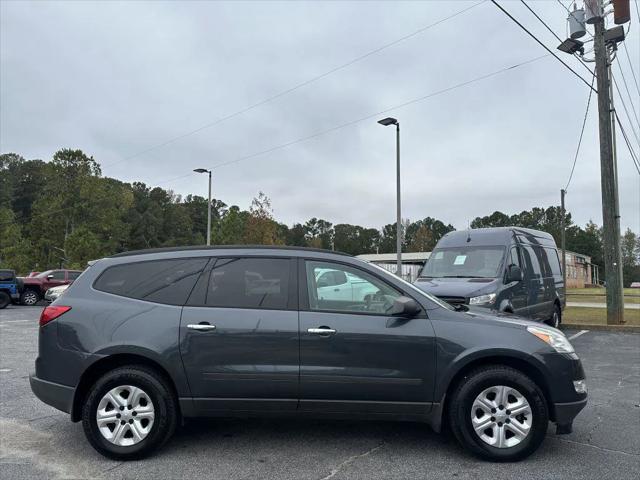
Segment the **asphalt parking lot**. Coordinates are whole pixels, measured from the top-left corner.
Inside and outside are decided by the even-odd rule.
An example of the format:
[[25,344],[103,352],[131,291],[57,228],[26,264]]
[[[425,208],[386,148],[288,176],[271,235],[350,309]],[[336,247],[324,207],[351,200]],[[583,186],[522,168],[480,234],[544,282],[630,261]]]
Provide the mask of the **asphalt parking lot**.
[[[412,423],[363,422],[307,420],[214,420],[191,422],[179,429],[168,445],[153,457],[141,461],[124,463],[107,460],[95,452],[85,440],[81,425],[71,423],[67,415],[43,404],[32,395],[27,380],[37,354],[37,320],[42,307],[10,307],[0,311],[0,479],[49,478],[165,479],[184,478],[229,479],[389,479],[438,478],[542,479],[636,479],[640,471],[640,334],[587,331],[582,333],[572,341],[585,366],[590,394],[589,404],[576,420],[572,435],[556,436],[552,425],[542,447],[527,460],[514,464],[491,464],[472,458],[452,440],[432,432],[424,425]],[[580,333],[569,331],[568,336]]]

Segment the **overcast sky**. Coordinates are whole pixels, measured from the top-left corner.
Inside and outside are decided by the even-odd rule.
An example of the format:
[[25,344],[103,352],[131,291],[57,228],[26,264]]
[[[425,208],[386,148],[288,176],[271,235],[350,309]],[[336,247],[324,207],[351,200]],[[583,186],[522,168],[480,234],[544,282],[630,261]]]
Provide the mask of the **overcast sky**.
[[[176,179],[199,167],[208,168],[265,151],[269,152],[214,169],[214,197],[246,209],[259,190],[271,197],[276,218],[290,224],[312,217],[376,227],[395,221],[395,148],[393,128],[377,125],[378,116],[281,148],[276,148],[467,81],[547,54],[489,1],[267,103],[175,141],[159,146],[340,66],[478,2],[169,2],[0,2],[0,7],[0,151],[47,160],[61,147],[80,148],[100,161],[105,176],[206,196],[206,177],[195,174]],[[511,214],[536,206],[559,205],[559,192],[567,182],[590,89],[549,55],[509,71],[385,113],[401,121],[403,216],[415,220],[431,215],[462,229],[474,218],[498,210]],[[566,200],[575,222],[583,226],[590,219],[602,224],[596,105],[594,96],[578,163]],[[622,227],[640,231],[640,178],[620,136],[618,160]],[[567,12],[555,1],[530,1],[530,5],[564,39]],[[557,40],[517,1],[500,2],[555,51]],[[632,4],[632,24],[626,45],[640,82],[640,51],[638,15]],[[631,91],[636,87],[624,51],[618,57]],[[588,80],[591,74],[572,58],[560,53],[563,59]],[[619,113],[632,140],[630,125],[618,100]],[[617,64],[613,71],[623,89]],[[637,94],[635,108],[640,113]]]

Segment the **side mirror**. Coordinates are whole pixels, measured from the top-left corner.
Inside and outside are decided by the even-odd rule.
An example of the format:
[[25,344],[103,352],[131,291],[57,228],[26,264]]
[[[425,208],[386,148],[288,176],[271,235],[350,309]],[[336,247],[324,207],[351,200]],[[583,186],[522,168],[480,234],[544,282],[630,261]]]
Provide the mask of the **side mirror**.
[[54,275],[53,274],[49,274],[48,276],[47,274],[47,279],[50,280],[54,278]]
[[513,265],[509,265],[507,272],[506,279],[507,283],[522,281],[522,272],[519,266],[512,264]]
[[404,317],[409,318],[415,317],[421,310],[421,309],[417,302],[411,298],[404,296],[400,296],[394,300],[394,303],[389,313],[394,316],[400,316]]

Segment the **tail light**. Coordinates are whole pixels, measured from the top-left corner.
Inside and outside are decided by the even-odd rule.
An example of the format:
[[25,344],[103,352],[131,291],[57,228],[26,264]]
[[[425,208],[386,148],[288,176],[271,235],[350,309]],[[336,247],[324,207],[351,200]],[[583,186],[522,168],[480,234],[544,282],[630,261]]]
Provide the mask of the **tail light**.
[[44,308],[42,312],[39,321],[40,328],[41,327],[54,320],[62,315],[68,311],[72,308],[69,306],[55,306],[51,305]]

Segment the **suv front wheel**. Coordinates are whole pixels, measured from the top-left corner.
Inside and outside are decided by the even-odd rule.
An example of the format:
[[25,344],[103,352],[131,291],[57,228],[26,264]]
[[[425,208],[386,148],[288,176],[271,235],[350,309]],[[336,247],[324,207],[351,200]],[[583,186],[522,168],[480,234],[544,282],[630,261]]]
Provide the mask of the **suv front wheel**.
[[171,436],[175,430],[178,416],[176,402],[168,383],[152,369],[143,366],[120,367],[103,375],[93,386],[88,395],[82,411],[82,421],[85,434],[91,444],[98,452],[107,457],[120,460],[138,459],[146,456],[162,446]]
[[526,457],[537,449],[545,437],[549,419],[548,411],[543,392],[531,379],[518,370],[505,366],[487,366],[472,371],[458,385],[452,395],[449,411],[449,418],[452,431],[459,442],[473,453],[482,458],[494,461],[515,461]]

